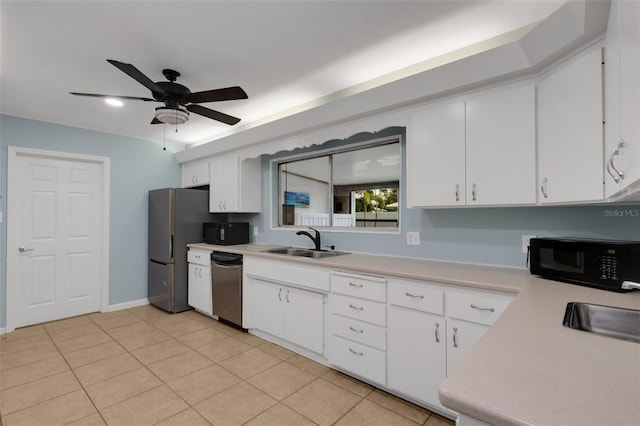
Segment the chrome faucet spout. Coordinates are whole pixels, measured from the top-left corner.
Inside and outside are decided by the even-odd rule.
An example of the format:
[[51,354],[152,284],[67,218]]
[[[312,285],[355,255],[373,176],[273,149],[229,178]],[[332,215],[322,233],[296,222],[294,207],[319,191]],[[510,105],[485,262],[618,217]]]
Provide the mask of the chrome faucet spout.
[[313,241],[315,246],[314,250],[319,251],[321,250],[321,241],[320,232],[317,230],[313,228],[309,227],[309,229],[315,231],[315,237],[310,234],[309,232],[305,231],[300,231],[296,232],[296,235],[304,235],[308,237]]

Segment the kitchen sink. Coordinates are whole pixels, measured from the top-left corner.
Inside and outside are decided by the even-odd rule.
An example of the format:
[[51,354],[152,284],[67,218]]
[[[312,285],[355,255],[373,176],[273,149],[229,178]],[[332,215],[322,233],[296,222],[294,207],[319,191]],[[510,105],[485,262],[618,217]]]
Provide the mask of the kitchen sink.
[[333,251],[325,250],[318,250],[302,248],[289,247],[287,248],[282,248],[270,250],[266,252],[285,255],[289,256],[304,257],[318,259],[337,256],[349,254],[348,252]]
[[640,343],[640,310],[629,309],[585,303],[572,302],[567,304],[563,324],[566,327],[598,334],[610,337],[633,342]]

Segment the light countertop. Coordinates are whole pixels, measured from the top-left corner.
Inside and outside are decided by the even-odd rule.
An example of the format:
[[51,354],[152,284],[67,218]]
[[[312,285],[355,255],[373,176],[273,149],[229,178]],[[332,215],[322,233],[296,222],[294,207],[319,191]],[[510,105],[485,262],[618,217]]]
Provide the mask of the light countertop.
[[440,385],[440,398],[444,406],[490,424],[507,425],[640,425],[640,344],[606,337],[567,328],[562,325],[566,304],[570,302],[582,302],[636,309],[640,309],[640,292],[617,293],[551,281],[531,276],[527,270],[357,253],[321,259],[298,258],[263,252],[280,246],[255,244],[235,246],[216,246],[205,244],[189,244],[194,248],[225,251],[365,273],[387,275],[483,289],[508,292],[517,294],[513,301],[455,371]]

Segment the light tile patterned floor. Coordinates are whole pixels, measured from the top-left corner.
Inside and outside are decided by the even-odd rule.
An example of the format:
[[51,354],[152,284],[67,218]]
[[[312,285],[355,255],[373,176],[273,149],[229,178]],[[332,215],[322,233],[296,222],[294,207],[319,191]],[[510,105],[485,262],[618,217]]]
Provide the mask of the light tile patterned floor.
[[20,329],[0,337],[0,426],[27,425],[179,425],[269,425],[276,426],[299,425],[399,425],[451,426],[453,422],[257,337],[239,331],[193,311],[170,315],[150,305],[115,312],[92,314]]

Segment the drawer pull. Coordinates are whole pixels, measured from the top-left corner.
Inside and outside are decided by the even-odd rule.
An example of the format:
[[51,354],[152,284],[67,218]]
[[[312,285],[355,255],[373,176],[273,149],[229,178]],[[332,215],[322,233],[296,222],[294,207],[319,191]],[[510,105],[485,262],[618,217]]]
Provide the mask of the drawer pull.
[[349,326],[349,329],[355,333],[360,334],[361,334],[365,331],[361,329],[360,330],[356,329],[351,326]]
[[409,297],[419,299],[423,299],[424,297],[424,295],[415,295],[408,292],[406,292],[405,295]]
[[359,357],[363,356],[363,352],[359,352],[352,350],[354,349],[349,348],[349,350],[352,354],[357,356]]
[[279,291],[278,295],[279,299],[279,301],[282,301],[282,288],[280,288]]
[[435,323],[435,339],[436,343],[438,343],[440,342],[439,335],[438,330],[439,332],[439,323]]
[[353,283],[354,282],[349,282],[349,285],[356,288],[362,288],[363,286],[363,284]]
[[288,303],[290,303],[289,296],[289,290],[287,290],[285,296],[287,304]]
[[492,307],[487,308],[478,306],[474,304],[472,304],[469,306],[473,309],[484,311],[494,312],[496,310]]
[[458,346],[456,336],[457,338],[457,329],[455,326],[453,329],[454,333],[453,334],[453,344],[454,348],[457,348]]
[[349,307],[354,310],[361,311],[363,311],[364,308],[362,307],[358,307],[351,304],[349,304]]

